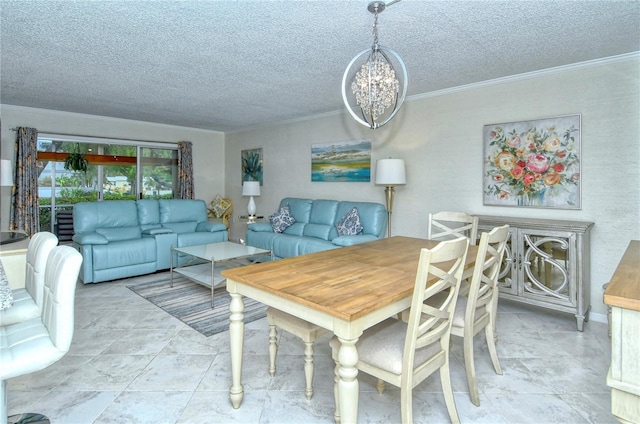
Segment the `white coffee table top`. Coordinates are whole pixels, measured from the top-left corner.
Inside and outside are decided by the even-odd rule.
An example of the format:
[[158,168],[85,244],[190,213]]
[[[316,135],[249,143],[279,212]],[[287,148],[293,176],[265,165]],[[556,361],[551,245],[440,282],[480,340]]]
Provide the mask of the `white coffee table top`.
[[204,260],[217,262],[232,259],[236,259],[258,255],[270,254],[269,250],[262,249],[251,246],[242,245],[237,243],[227,241],[225,242],[212,243],[208,244],[174,248],[173,250],[182,253],[190,255]]

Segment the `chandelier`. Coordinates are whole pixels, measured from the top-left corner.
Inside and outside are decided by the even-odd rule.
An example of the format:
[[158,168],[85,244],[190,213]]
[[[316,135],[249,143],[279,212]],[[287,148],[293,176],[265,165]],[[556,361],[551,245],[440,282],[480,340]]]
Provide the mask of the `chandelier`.
[[[379,45],[377,28],[378,16],[387,6],[400,0],[396,0],[388,3],[377,1],[369,3],[368,10],[374,14],[373,35],[373,43],[372,47],[359,53],[352,59],[344,73],[342,83],[342,92],[343,100],[348,111],[357,122],[372,129],[376,129],[384,125],[394,117],[404,102],[407,89],[407,71],[404,63],[395,51]],[[402,69],[399,81],[393,62]],[[359,66],[360,61],[366,56],[366,61]]]

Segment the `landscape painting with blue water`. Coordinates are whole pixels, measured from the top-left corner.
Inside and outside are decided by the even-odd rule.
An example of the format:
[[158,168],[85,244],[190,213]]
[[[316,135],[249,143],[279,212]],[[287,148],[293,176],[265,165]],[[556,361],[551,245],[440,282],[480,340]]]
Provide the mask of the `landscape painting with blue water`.
[[338,142],[323,144],[316,144],[312,145],[312,173],[312,181],[317,182],[370,182],[371,154],[371,144],[370,140],[359,140],[355,141]]

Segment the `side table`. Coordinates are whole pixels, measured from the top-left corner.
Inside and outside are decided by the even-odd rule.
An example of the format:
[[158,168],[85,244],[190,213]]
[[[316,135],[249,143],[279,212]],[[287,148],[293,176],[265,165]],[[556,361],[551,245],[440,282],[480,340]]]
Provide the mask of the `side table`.
[[234,220],[234,222],[237,222],[249,224],[259,222],[267,222],[267,221],[264,216],[260,215],[253,216],[253,217],[245,215],[238,215]]

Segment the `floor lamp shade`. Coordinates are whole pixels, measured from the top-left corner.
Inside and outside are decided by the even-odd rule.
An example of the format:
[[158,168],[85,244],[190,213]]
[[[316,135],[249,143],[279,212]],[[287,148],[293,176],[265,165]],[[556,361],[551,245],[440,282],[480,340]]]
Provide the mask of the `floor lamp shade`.
[[387,159],[381,159],[377,161],[376,168],[376,175],[375,184],[388,186],[405,185],[406,181],[405,163],[403,159],[394,159],[391,158]]
[[249,217],[255,216],[256,212],[256,207],[255,202],[253,196],[260,196],[260,181],[246,181],[243,183],[242,196],[250,196],[247,212]]
[[391,237],[391,217],[395,192],[394,186],[399,185],[406,185],[406,180],[405,163],[403,159],[395,159],[389,158],[378,160],[376,166],[376,175],[375,184],[385,186],[386,203],[388,218],[387,227],[388,237]]
[[12,186],[13,184],[12,166],[11,161],[3,158],[0,162],[0,186]]

